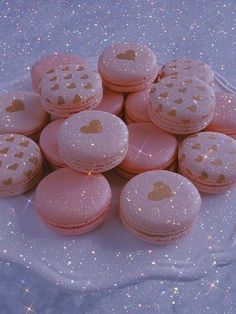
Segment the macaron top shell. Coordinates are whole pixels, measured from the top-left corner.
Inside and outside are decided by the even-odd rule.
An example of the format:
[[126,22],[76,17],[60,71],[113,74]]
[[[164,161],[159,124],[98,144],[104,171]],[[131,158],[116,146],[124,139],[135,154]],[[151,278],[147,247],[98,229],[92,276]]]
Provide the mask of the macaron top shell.
[[179,160],[181,172],[185,172],[191,177],[199,181],[203,181],[207,184],[223,184],[236,182],[236,140],[235,140],[228,136],[220,133],[212,132],[200,132],[185,139],[181,144],[179,150]]
[[166,168],[173,160],[177,155],[177,146],[178,146],[176,138],[172,135],[160,129],[151,123],[147,122],[141,122],[139,123],[133,123],[128,125],[129,137],[129,146],[128,151],[124,160],[120,165],[121,168],[137,171],[144,171],[161,168],[162,169]]
[[102,164],[106,158],[118,156],[126,150],[128,145],[128,131],[126,125],[121,119],[110,113],[96,110],[87,110],[74,115],[64,121],[59,130],[58,137],[59,155],[61,149],[66,155],[77,156],[81,160],[90,160],[88,161],[98,163],[102,160]]
[[229,93],[216,92],[216,106],[213,118],[207,128],[209,130],[219,132],[230,134],[236,134],[236,95]]
[[184,228],[189,228],[193,223],[199,214],[201,203],[201,199],[199,193],[193,184],[189,180],[182,176],[172,172],[161,170],[157,170],[155,171],[149,171],[138,175],[133,178],[126,184],[121,193],[120,202],[120,208],[121,214],[128,220],[133,223],[134,227],[149,233],[156,232],[165,234],[174,231],[182,230]]
[[133,85],[137,80],[139,83],[141,78],[150,79],[157,74],[158,69],[156,56],[151,49],[141,44],[126,43],[124,44],[116,44],[106,48],[102,53],[99,59],[98,65],[99,71],[104,78],[110,80],[108,79],[112,78],[112,82],[119,84]]
[[111,197],[111,191],[109,183],[104,176],[100,174],[94,175],[87,175],[76,172],[69,168],[62,168],[46,176],[39,184],[35,193],[35,203],[41,214],[47,218],[50,222],[66,225],[70,224],[73,225],[83,225],[100,215],[103,211],[109,205]]
[[46,56],[42,58],[32,66],[31,73],[32,83],[34,90],[38,91],[38,86],[43,75],[49,70],[58,65],[62,65],[64,64],[71,63],[86,64],[86,61],[82,58],[80,56],[68,54],[64,54],[58,53],[60,54],[55,54]]
[[149,102],[149,89],[145,89],[147,90],[139,91],[141,92],[130,93],[126,99],[125,104],[125,110],[127,114],[132,120],[140,122],[146,122],[150,121],[150,119],[147,112],[147,106]]
[[0,185],[5,187],[22,183],[22,181],[26,181],[30,178],[36,173],[40,170],[42,163],[42,159],[40,150],[37,144],[32,140],[22,135],[14,134],[5,134],[0,136]]
[[40,135],[39,144],[41,149],[48,159],[58,165],[64,165],[64,163],[61,159],[58,152],[57,137],[58,132],[61,125],[64,121],[64,119],[57,119],[46,126],[42,131]]
[[153,108],[159,115],[167,117],[173,120],[177,123],[184,124],[201,122],[206,120],[206,127],[209,122],[209,117],[213,115],[215,107],[215,94],[213,89],[206,83],[194,77],[191,78],[182,76],[178,76],[177,78],[173,77],[167,77],[154,84],[150,92],[150,103]]
[[103,98],[101,102],[96,108],[96,110],[104,111],[109,112],[116,115],[120,113],[122,109],[124,100],[124,96],[122,93],[118,93],[111,91],[107,89],[104,89],[103,94]]
[[48,102],[61,109],[70,107],[71,108],[76,108],[85,102],[94,98],[102,91],[102,81],[100,75],[96,72],[92,70],[86,65],[70,64],[65,64],[67,65],[58,66],[49,70],[42,78],[39,91],[43,100]]
[[211,84],[214,80],[214,73],[210,66],[201,61],[197,60],[184,59],[180,59],[178,60],[174,60],[164,65],[161,70],[160,73],[161,78],[172,76],[181,75],[186,76],[190,76],[198,78],[204,81],[209,84]]
[[26,135],[30,135],[38,131],[49,121],[49,117],[48,113],[44,111],[41,105],[41,100],[39,95],[35,93],[29,92],[20,92],[7,93],[7,94],[0,95],[0,133],[17,133]]

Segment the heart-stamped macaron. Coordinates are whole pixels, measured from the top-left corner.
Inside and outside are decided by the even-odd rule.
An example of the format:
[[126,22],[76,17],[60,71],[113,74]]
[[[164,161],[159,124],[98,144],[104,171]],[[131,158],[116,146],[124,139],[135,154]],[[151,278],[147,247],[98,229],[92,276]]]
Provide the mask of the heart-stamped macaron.
[[154,53],[151,49],[146,46],[139,44],[126,43],[124,44],[118,44],[108,47],[104,50],[99,58],[98,65],[99,71],[102,77],[104,85],[110,89],[115,91],[122,92],[132,92],[142,90],[146,88],[153,82],[157,75],[158,69],[157,61],[156,57]]
[[205,128],[210,122],[213,117],[215,106],[215,94],[213,89],[208,84],[197,78],[184,76],[178,76],[176,77],[167,77],[154,84],[150,91],[149,98],[150,101],[147,108],[149,116],[153,123],[165,130],[171,133],[178,134],[190,134],[195,133]]
[[0,196],[3,197],[18,195],[23,193],[35,186],[41,177],[42,163],[42,159],[41,155],[40,150],[37,144],[29,138],[22,135],[14,134],[5,134],[0,136]]
[[179,148],[179,172],[191,180],[201,192],[210,193],[217,193],[224,192],[236,183],[236,140],[235,140],[228,136],[220,133],[212,132],[200,132],[185,139],[181,144]]
[[79,113],[65,120],[60,127],[58,134],[58,149],[60,158],[70,167],[75,170],[88,173],[97,173],[106,171],[111,169],[118,165],[124,158],[127,152],[128,146],[128,131],[126,126],[121,119],[107,112],[95,110],[88,110]]
[[46,111],[59,117],[68,117],[73,114],[88,109],[94,109],[102,100],[103,95],[102,82],[100,75],[92,70],[87,65],[71,64],[67,64],[65,65],[57,66],[43,76],[41,81],[39,91],[41,95],[42,105]]
[[149,171],[138,175],[133,178],[126,184],[121,193],[120,200],[120,212],[121,220],[124,225],[131,233],[144,240],[152,243],[163,244],[176,240],[191,230],[192,227],[198,217],[201,205],[201,199],[199,193],[193,184],[187,179],[178,174],[167,171],[159,170],[154,171]]

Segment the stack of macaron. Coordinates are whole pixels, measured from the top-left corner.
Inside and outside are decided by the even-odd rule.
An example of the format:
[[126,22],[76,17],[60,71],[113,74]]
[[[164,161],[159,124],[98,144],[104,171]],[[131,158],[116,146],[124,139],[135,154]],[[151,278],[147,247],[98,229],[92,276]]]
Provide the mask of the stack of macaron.
[[[73,235],[85,233],[101,225],[110,211],[112,194],[110,184],[102,173],[113,169],[123,177],[129,179],[122,190],[120,198],[120,215],[123,225],[132,233],[143,240],[153,243],[167,243],[175,240],[189,232],[196,221],[201,209],[201,197],[198,191],[212,194],[224,192],[236,183],[236,96],[230,93],[214,92],[214,73],[210,66],[200,61],[188,60],[174,60],[160,67],[154,52],[145,45],[132,43],[112,45],[104,49],[98,60],[98,69],[94,69],[80,56],[68,54],[57,54],[41,58],[32,68],[31,73],[33,92],[16,92],[0,95],[0,197],[20,195],[38,184],[35,193],[35,207],[43,221],[57,231]],[[43,157],[53,171],[41,180],[43,171]]]

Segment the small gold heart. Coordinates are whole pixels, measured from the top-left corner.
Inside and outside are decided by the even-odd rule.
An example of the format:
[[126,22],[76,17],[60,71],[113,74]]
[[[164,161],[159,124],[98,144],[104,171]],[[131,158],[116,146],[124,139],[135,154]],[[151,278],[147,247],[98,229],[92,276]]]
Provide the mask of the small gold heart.
[[169,83],[169,84],[164,85],[169,88],[171,88],[175,85],[173,83]]
[[5,148],[1,150],[0,149],[0,154],[7,154],[9,150],[9,148],[7,147]]
[[57,104],[60,105],[66,104],[65,103],[65,101],[63,97],[62,96],[58,96],[57,100]]
[[201,145],[197,143],[198,144],[195,144],[191,147],[196,150],[197,150],[201,149]]
[[117,56],[116,54],[116,58],[122,60],[135,61],[136,57],[136,52],[133,50],[127,50],[126,52],[118,54]]
[[83,71],[84,70],[84,66],[79,66],[75,69],[78,71]]
[[216,166],[221,166],[223,163],[221,159],[214,159],[216,160],[212,160],[211,163]]
[[203,86],[197,86],[197,89],[203,91],[205,90],[205,87]]
[[159,104],[155,110],[157,113],[158,113],[163,111],[163,105],[161,104]]
[[56,81],[57,80],[57,76],[53,76],[49,81]]
[[9,106],[5,109],[7,113],[8,112],[16,112],[25,111],[25,106],[23,101],[21,100],[13,100],[10,106]]
[[89,124],[82,127],[80,129],[81,132],[87,134],[94,134],[101,133],[102,131],[102,123],[98,120],[93,120],[89,122]]
[[16,163],[14,163],[14,164],[7,167],[9,170],[14,170],[14,171],[18,168],[18,164]]
[[29,143],[29,141],[24,141],[20,143],[19,144],[19,145],[24,147],[28,147]]
[[60,70],[62,71],[69,71],[70,70],[69,66],[65,66],[65,67]]
[[28,170],[30,171],[25,171],[24,174],[27,178],[31,176],[33,172],[32,170]]
[[159,97],[163,98],[167,98],[168,96],[168,92],[164,92],[164,93],[159,94]]
[[203,162],[204,161],[204,157],[200,155],[199,155],[193,160],[199,162]]
[[218,183],[222,183],[225,182],[225,178],[224,174],[220,174],[218,177],[216,182]]
[[11,185],[12,183],[12,178],[8,178],[8,179],[3,181],[3,184],[7,186]]
[[16,153],[14,156],[17,158],[22,158],[24,154],[22,153],[24,152],[18,152],[20,153]]
[[179,161],[182,162],[186,159],[186,156],[183,152],[179,158]]
[[51,86],[51,91],[54,91],[59,89],[60,88],[59,84],[55,84],[52,88]]
[[64,77],[65,80],[70,79],[72,78],[72,74],[69,74]]
[[84,88],[87,89],[91,89],[93,87],[91,83],[89,83],[85,85]]
[[73,104],[76,105],[81,102],[81,98],[80,95],[75,95],[73,99]]
[[37,164],[38,162],[38,158],[36,157],[32,157],[28,158],[28,161],[34,164]]
[[79,78],[83,79],[88,79],[90,77],[86,74],[85,74]]
[[217,150],[217,145],[214,144],[210,146],[209,150],[216,152],[217,152],[218,148]]
[[185,93],[187,90],[187,88],[179,88],[178,91],[182,93]]
[[189,84],[193,82],[192,79],[187,79],[189,80],[185,80],[182,82]]
[[150,192],[148,194],[147,198],[151,201],[158,201],[170,198],[174,195],[171,189],[166,183],[159,181],[157,181],[154,185],[154,189]]
[[67,86],[68,89],[72,89],[76,88],[76,84],[74,83],[72,83],[68,85]]
[[182,119],[182,122],[186,125],[192,122],[191,121],[190,119],[189,119]]
[[187,107],[187,109],[194,113],[196,112],[198,107],[196,105],[192,105],[192,106]]
[[6,139],[7,142],[13,142],[14,141],[14,137],[12,135],[11,137]]
[[192,96],[193,100],[197,101],[201,101],[203,98],[203,96],[199,95],[197,96],[193,96],[193,98]]
[[168,111],[168,115],[175,117],[176,117],[176,110],[174,109],[172,110],[169,112]]
[[199,177],[199,178],[204,180],[208,179],[208,173],[206,171],[202,171],[200,176]]
[[54,69],[51,69],[46,72],[47,74],[54,73]]
[[175,98],[174,103],[178,104],[182,104],[183,103],[183,99],[181,98],[177,99],[176,100]]
[[152,87],[154,88],[151,88],[150,92],[151,94],[156,92],[157,88],[156,90],[156,87]]
[[179,78],[176,76],[171,75],[170,78],[173,79],[177,80]]

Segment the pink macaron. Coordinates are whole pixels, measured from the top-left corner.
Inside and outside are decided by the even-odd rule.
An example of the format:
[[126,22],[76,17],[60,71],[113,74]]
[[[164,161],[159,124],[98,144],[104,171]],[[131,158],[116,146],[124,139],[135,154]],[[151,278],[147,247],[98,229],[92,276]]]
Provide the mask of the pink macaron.
[[149,117],[147,112],[147,108],[149,101],[149,89],[145,89],[147,90],[139,91],[141,92],[130,93],[127,97],[125,101],[125,119],[126,123],[143,122],[149,122],[151,121]]
[[218,193],[226,191],[229,188],[236,183],[236,141],[230,137],[221,133],[211,132],[200,132],[185,139],[181,144],[179,148],[179,172],[191,180],[195,184],[199,191],[207,193]]
[[212,120],[206,129],[210,131],[213,131],[223,133],[232,137],[236,139],[236,95],[230,93],[216,92],[216,110],[215,108],[214,116]]
[[31,78],[32,82],[33,90],[37,92],[39,88],[39,84],[43,75],[48,71],[52,70],[55,66],[62,65],[69,63],[82,64],[86,64],[86,61],[82,58],[81,57],[76,55],[66,54],[56,53],[58,54],[49,55],[42,58],[33,65],[31,71]]
[[42,171],[42,158],[40,150],[37,144],[32,140],[22,135],[16,134],[5,134],[0,136],[0,197],[6,197],[18,195],[23,193],[32,188],[37,184],[41,177]]
[[124,94],[111,91],[112,90],[104,89],[103,94],[103,98],[101,102],[95,109],[98,110],[102,111],[109,112],[117,116],[121,117],[123,113]]
[[133,123],[128,125],[129,138],[129,142],[128,151],[124,159],[120,165],[116,168],[120,174],[127,178],[130,178],[140,173],[147,171],[161,169],[175,170],[176,162],[177,158],[178,144],[175,136],[160,129],[153,124],[149,122],[140,122],[138,123]]
[[102,81],[100,75],[96,72],[90,69],[90,67],[85,65],[67,64],[66,65],[58,66],[46,72],[43,77],[39,85],[39,92],[41,95],[41,101],[44,109],[51,114],[64,118],[81,111],[89,109],[93,109],[102,101],[103,95]]
[[76,172],[68,168],[62,168],[50,174],[41,181],[37,187],[35,194],[35,206],[41,219],[48,225],[56,231],[69,235],[83,234],[96,228],[103,223],[108,213],[111,206],[111,189],[109,184],[105,177],[101,174],[89,175]]
[[157,59],[153,51],[149,48],[141,44],[126,43],[122,44],[117,44],[107,47],[102,53],[99,58],[98,64],[98,68],[105,86],[112,90],[120,92],[132,92],[142,90],[149,87],[148,86],[153,82],[157,75],[158,71]]
[[167,77],[154,84],[150,92],[150,101],[148,105],[148,114],[153,123],[159,127],[173,134],[190,134],[195,133],[205,128],[209,124],[213,117],[215,108],[215,94],[213,89],[208,84],[201,80],[193,77],[177,76],[179,77]]
[[46,126],[43,130],[40,135],[39,144],[45,158],[48,162],[52,169],[58,169],[64,167],[65,167],[65,163],[62,160],[59,155],[58,150],[57,138],[59,129],[61,125],[64,121],[64,119],[57,119]]
[[58,149],[60,157],[68,166],[77,171],[89,173],[97,173],[106,171],[111,169],[118,165],[124,159],[128,149],[128,131],[126,125],[121,119],[110,113],[96,110],[87,110],[79,113],[65,120],[61,126],[58,133]]
[[214,73],[210,66],[201,61],[197,60],[184,59],[180,59],[178,60],[174,60],[164,65],[159,73],[159,76],[161,79],[166,77],[173,76],[189,76],[198,78],[204,81],[208,84],[213,85],[214,83]]
[[39,134],[42,128],[48,123],[50,118],[48,113],[44,111],[41,105],[41,100],[39,95],[35,93],[29,92],[25,92],[17,91],[19,92],[14,92],[0,95],[0,134],[9,133],[15,133],[24,135],[30,137],[35,140],[38,140]]
[[136,176],[129,181],[122,190],[120,198],[120,214],[121,220],[125,227],[132,233],[141,239],[152,243],[163,244],[176,240],[191,230],[198,217],[201,206],[201,198],[199,193],[193,184],[186,178],[178,174],[163,170],[156,170],[143,173]]

